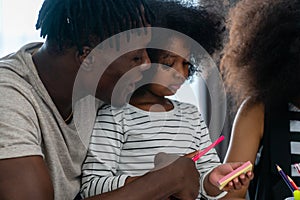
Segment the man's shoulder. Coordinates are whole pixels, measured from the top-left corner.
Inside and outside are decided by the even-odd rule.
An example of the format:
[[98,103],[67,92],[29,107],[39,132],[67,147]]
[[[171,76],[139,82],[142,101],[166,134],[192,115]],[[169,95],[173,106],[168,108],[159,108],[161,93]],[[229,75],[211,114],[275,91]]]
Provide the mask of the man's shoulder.
[[11,70],[6,68],[1,68],[0,66],[0,88],[1,92],[6,92],[13,91],[25,96],[30,95],[32,92],[32,84],[27,80],[19,74],[14,71]]
[[0,70],[6,72],[6,70],[13,72],[21,76],[27,73],[33,70],[31,69],[35,68],[32,58],[33,53],[38,50],[42,44],[43,43],[29,43],[20,48],[18,51],[7,55],[7,56],[0,58]]
[[37,76],[37,72],[35,72],[34,64],[33,63],[31,53],[35,51],[35,49],[39,47],[42,43],[32,43],[22,47],[20,50],[15,53],[10,54],[0,59],[0,87],[5,90],[6,89],[15,89],[21,92],[31,92],[32,87],[34,83],[32,81],[35,76]]

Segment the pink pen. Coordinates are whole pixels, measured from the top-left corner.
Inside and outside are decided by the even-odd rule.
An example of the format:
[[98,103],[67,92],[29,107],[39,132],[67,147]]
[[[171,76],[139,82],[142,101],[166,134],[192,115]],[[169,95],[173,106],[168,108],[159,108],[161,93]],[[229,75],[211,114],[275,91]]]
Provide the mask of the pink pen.
[[192,159],[195,163],[200,157],[201,157],[213,148],[222,141],[224,140],[224,136],[223,135],[221,136],[214,142],[202,151],[195,155]]

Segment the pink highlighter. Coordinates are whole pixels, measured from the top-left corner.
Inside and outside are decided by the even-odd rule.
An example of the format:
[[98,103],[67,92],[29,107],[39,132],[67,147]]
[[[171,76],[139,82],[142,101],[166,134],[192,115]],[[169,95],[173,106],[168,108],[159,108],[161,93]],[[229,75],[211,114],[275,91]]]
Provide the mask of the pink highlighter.
[[222,141],[224,140],[224,136],[220,136],[217,140],[210,145],[202,151],[195,155],[192,159],[195,163],[200,157],[201,157],[213,148]]

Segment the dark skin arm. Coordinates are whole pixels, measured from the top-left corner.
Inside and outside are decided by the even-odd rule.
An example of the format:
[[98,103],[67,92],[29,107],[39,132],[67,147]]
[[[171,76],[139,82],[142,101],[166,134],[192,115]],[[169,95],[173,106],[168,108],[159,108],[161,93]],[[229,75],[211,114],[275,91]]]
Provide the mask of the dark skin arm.
[[[255,162],[257,152],[259,148],[259,145],[263,135],[264,125],[264,105],[261,103],[257,103],[253,104],[250,100],[246,100],[241,106],[235,118],[232,131],[232,135],[230,143],[225,160],[225,162],[248,161]],[[245,198],[248,189],[248,185],[245,185],[241,190],[228,193],[224,199]],[[259,174],[256,175],[259,176]]]
[[[129,183],[134,181],[135,180],[141,177],[142,176],[135,176],[133,177],[128,177],[125,182],[125,185]],[[184,156],[184,157],[192,159],[195,155],[198,155],[196,154],[200,152],[198,151],[194,151],[185,155]],[[173,161],[166,161],[166,160],[163,162],[168,162],[170,163],[174,161],[178,158],[179,158],[179,156],[177,157],[178,156],[172,157],[172,158],[168,156],[168,159],[170,159]],[[157,168],[159,164],[160,166],[160,163],[157,163],[160,161],[155,160],[155,165]],[[167,156],[167,154],[164,155]]]
[[[199,181],[199,175],[192,160],[184,157],[181,157],[171,164],[159,170],[153,171],[141,177],[121,188],[112,192],[106,193],[89,198],[89,200],[94,200],[99,199],[103,200],[124,199],[132,200],[149,199],[165,199],[172,195],[180,199],[189,200],[195,199],[198,195]],[[18,158],[0,160],[0,199],[3,200],[12,199],[25,200],[29,199],[50,200],[54,200],[54,193],[48,170],[41,156],[29,156]]]
[[9,199],[16,199],[20,200],[27,199],[36,199],[47,200],[54,199],[54,193],[48,170],[41,156],[30,156],[28,157],[23,157],[19,158],[9,159],[0,160],[0,199],[4,200]]

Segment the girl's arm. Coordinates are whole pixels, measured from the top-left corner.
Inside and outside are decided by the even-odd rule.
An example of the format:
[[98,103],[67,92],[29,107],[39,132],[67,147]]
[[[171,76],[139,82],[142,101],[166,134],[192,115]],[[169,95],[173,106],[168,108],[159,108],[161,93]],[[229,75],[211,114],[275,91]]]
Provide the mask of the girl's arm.
[[[254,165],[261,138],[262,139],[264,127],[264,105],[261,103],[252,103],[250,99],[248,99],[241,105],[235,118],[232,130],[231,138],[230,142],[225,159],[225,162],[251,161]],[[224,199],[241,198],[245,198],[248,187],[244,187],[242,190],[235,191],[228,193]]]

